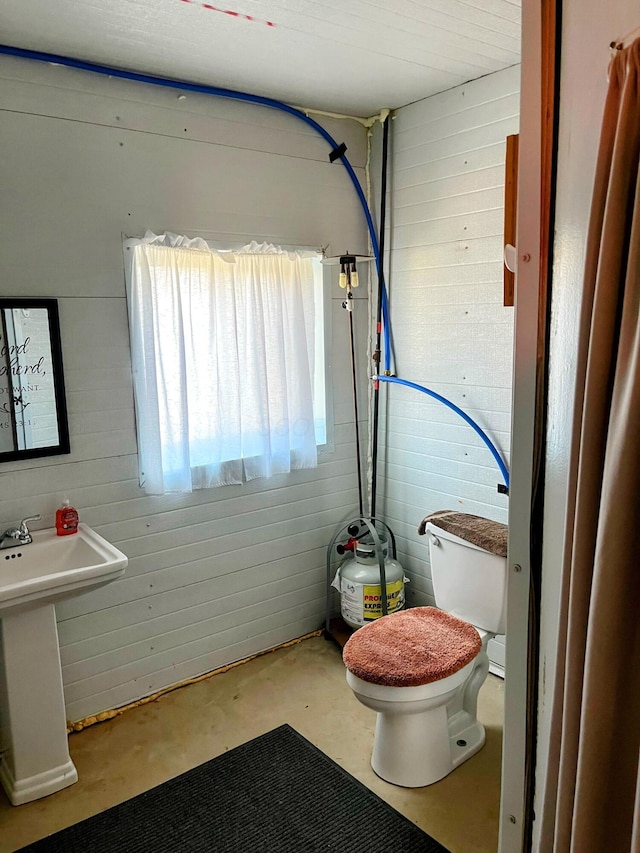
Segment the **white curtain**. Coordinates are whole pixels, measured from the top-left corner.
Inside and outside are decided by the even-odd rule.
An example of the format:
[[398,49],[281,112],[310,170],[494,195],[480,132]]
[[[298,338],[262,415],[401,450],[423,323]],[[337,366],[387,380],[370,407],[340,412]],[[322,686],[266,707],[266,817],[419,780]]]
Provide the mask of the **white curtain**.
[[148,232],[143,239],[125,241],[125,254],[130,253],[127,281],[141,480],[147,494],[157,494],[227,485],[317,465],[313,402],[315,343],[314,273],[311,252],[289,252],[270,245],[253,243],[234,253],[214,251],[202,238],[190,239],[169,234],[157,236]]

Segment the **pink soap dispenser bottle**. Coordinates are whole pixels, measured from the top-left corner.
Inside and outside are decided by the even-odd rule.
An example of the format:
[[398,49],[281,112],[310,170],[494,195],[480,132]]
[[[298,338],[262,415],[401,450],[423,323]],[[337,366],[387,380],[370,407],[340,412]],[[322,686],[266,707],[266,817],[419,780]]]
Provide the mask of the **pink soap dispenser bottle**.
[[74,534],[78,532],[79,515],[76,509],[70,505],[69,499],[65,499],[61,507],[56,512],[56,531],[58,536]]

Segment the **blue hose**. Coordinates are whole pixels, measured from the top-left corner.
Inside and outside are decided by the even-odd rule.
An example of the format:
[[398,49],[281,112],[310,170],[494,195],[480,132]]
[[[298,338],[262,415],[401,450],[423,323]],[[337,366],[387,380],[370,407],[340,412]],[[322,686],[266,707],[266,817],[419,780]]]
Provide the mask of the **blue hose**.
[[[283,111],[305,122],[324,138],[334,152],[339,147],[337,141],[317,122],[302,111],[275,99],[203,84],[197,84],[112,68],[107,66],[48,53],[18,48],[6,45],[0,45],[0,54],[10,55],[22,58],[48,62],[77,69],[148,84],[248,102]],[[382,261],[380,257],[379,245],[374,225],[367,201],[359,181],[347,157],[342,153],[340,157],[358,195],[365,217],[375,258],[378,275],[382,275]],[[383,285],[382,298],[383,327],[385,354],[385,369],[390,371],[391,355],[387,294]]]
[[505,485],[509,490],[509,475],[507,467],[495,446],[479,425],[461,409],[449,400],[441,395],[425,387],[415,383],[395,377],[383,375],[373,377],[372,379],[406,386],[412,388],[428,395],[435,399],[449,408],[462,418],[469,426],[471,426],[487,446],[494,458],[502,474]]
[[[339,147],[337,142],[325,128],[301,110],[275,99],[203,84],[191,83],[123,70],[53,54],[0,45],[0,53],[27,59],[47,62],[110,76],[148,84],[242,101],[280,110],[302,120],[316,131],[330,146],[333,152]],[[378,379],[408,386],[431,396],[449,407],[467,422],[479,435],[492,453],[502,473],[508,489],[509,481],[507,469],[494,445],[478,425],[460,409],[445,398],[415,383],[380,374]],[[359,181],[347,157],[342,153],[340,157],[359,198],[366,220],[376,264],[378,276],[382,277],[382,263],[377,236],[367,201]],[[383,282],[381,300],[383,322],[384,364],[386,372],[391,369],[391,348],[389,310],[386,288]]]

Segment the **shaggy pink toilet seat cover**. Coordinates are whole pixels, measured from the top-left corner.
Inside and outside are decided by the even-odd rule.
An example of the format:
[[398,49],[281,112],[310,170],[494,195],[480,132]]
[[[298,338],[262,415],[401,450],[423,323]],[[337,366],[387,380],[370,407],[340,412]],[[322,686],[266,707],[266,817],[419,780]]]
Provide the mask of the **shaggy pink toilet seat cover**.
[[437,681],[453,675],[476,657],[483,644],[474,626],[436,607],[417,607],[384,616],[356,631],[344,646],[343,659],[346,666],[353,675],[365,681],[386,686],[403,687],[417,686]]

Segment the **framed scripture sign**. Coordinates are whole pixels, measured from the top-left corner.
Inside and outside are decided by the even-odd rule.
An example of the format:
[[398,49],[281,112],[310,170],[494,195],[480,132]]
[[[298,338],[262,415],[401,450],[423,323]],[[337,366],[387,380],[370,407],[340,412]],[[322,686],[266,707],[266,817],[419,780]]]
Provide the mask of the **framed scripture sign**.
[[69,442],[57,299],[0,298],[0,462],[69,453]]

